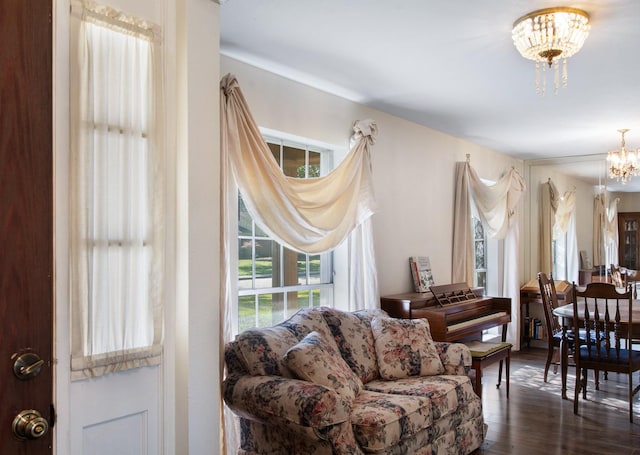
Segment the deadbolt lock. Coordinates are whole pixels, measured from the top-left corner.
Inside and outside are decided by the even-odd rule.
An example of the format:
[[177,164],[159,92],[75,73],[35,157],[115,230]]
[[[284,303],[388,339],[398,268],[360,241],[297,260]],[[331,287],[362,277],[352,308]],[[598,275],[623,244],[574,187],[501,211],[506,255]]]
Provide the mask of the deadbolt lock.
[[15,354],[11,357],[14,359],[13,371],[17,378],[21,380],[27,380],[36,377],[40,372],[44,362],[36,353],[30,352],[25,352],[21,354]]
[[14,435],[21,440],[31,440],[40,438],[47,434],[49,428],[49,424],[47,420],[41,416],[39,412],[35,410],[23,410],[14,419],[12,427]]

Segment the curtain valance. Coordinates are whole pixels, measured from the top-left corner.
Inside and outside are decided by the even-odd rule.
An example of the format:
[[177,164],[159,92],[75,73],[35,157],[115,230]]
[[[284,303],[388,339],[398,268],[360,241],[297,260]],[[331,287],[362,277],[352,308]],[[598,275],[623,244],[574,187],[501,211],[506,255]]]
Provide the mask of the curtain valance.
[[373,214],[375,205],[371,170],[370,147],[375,141],[377,130],[376,124],[371,120],[356,121],[354,127],[354,145],[346,158],[328,175],[316,178],[301,179],[286,176],[279,167],[251,115],[235,76],[228,74],[221,81],[222,129],[223,141],[228,147],[228,160],[247,208],[254,220],[272,237],[290,249],[311,254],[328,251],[342,243],[354,229]]
[[498,181],[492,185],[485,185],[474,170],[467,161],[465,167],[468,174],[469,184],[479,215],[491,238],[504,239],[507,233],[509,225],[509,217],[514,214],[518,203],[526,187],[525,181],[518,171],[512,168]]

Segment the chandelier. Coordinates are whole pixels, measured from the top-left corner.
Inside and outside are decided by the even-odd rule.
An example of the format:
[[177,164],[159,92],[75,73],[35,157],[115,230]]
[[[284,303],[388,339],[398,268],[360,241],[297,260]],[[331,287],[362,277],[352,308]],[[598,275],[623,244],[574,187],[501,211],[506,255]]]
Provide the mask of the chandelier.
[[632,150],[626,151],[625,144],[624,134],[630,130],[628,129],[617,130],[622,134],[621,147],[619,150],[613,150],[608,152],[607,157],[607,161],[609,169],[609,178],[615,178],[625,184],[632,176],[636,176],[640,172],[638,157],[638,153]]
[[[554,68],[554,83],[556,95],[561,84],[564,89],[567,84],[567,58],[572,56],[580,50],[590,31],[589,17],[587,13],[579,9],[567,7],[555,7],[535,11],[524,16],[515,21],[512,30],[512,36],[515,46],[523,57],[535,61],[535,78],[536,92],[544,95],[546,84],[546,67]],[[562,60],[562,75],[560,71],[560,60]]]

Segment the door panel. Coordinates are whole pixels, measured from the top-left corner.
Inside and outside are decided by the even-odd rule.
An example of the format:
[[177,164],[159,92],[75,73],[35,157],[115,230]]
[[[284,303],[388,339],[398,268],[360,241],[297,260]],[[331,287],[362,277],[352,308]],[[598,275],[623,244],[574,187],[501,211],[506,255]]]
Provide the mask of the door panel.
[[[0,41],[3,47],[0,56],[0,357],[0,392],[3,405],[0,412],[0,454],[35,455],[52,454],[52,430],[36,440],[20,440],[12,435],[12,423],[21,410],[37,410],[51,425],[52,381],[53,286],[52,177],[52,46],[51,0],[3,0],[0,5]],[[21,353],[36,353],[43,362],[30,369],[37,358],[28,355],[22,366],[30,378],[20,379],[13,372],[14,361]]]

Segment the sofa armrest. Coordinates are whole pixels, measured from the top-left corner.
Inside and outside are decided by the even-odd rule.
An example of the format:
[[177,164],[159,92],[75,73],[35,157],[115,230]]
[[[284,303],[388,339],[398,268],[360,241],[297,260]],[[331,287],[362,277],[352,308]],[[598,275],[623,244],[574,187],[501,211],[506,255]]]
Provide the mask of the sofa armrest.
[[350,417],[351,407],[350,403],[342,398],[331,388],[305,381],[275,376],[232,375],[223,381],[223,394],[225,402],[231,410],[240,416],[250,419],[272,424],[279,423],[287,425],[293,424],[315,428],[321,428],[342,423],[348,421]]
[[470,350],[466,345],[461,343],[435,342],[438,353],[445,369],[444,374],[451,375],[468,375],[472,364],[472,359]]

